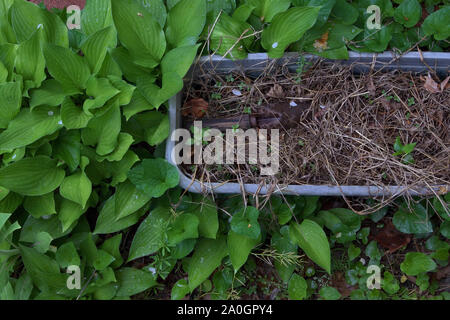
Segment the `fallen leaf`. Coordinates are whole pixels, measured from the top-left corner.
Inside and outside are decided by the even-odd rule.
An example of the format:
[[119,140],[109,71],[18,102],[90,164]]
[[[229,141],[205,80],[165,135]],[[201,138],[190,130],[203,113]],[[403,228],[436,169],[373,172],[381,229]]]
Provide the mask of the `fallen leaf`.
[[445,89],[450,88],[450,84],[448,83],[450,79],[450,76],[447,77],[447,78],[442,81],[440,85],[441,91],[442,93]]
[[354,290],[358,287],[349,285],[346,281],[343,273],[341,272],[335,272],[332,277],[331,286],[337,289],[342,296],[342,298],[345,298],[349,296],[353,290]]
[[446,89],[450,88],[449,84],[450,76],[449,76],[445,79],[439,84],[428,74],[427,77],[425,77],[421,76],[421,81],[425,81],[424,86],[425,89],[431,93],[441,93]]
[[282,87],[278,84],[274,84],[274,85],[269,91],[267,94],[268,96],[276,98],[283,98],[284,96],[284,92]]
[[386,220],[385,226],[373,237],[379,245],[388,250],[389,253],[393,253],[409,243],[411,240],[411,235],[406,234],[402,233],[396,229],[391,220]]
[[206,101],[202,98],[197,98],[189,100],[185,103],[182,109],[182,115],[186,117],[186,116],[190,116],[197,119],[201,118],[205,115],[208,110],[208,106],[209,106],[208,102]]
[[328,45],[327,41],[328,41],[329,32],[328,31],[322,35],[320,39],[315,40],[314,44],[313,45],[316,50],[320,52],[321,52],[324,50],[328,49]]

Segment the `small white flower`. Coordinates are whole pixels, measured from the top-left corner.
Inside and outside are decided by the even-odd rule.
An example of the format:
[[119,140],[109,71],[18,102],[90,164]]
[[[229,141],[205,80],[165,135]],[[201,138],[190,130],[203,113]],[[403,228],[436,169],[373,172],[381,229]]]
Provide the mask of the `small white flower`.
[[12,157],[13,161],[17,156],[17,154],[14,154]]
[[148,270],[149,271],[154,275],[156,274],[156,269],[152,267],[149,267]]
[[295,107],[298,105],[293,101],[291,101],[290,104],[291,107]]
[[38,24],[37,29],[38,29],[42,28],[43,30],[43,25],[42,24]]
[[364,266],[366,262],[364,258],[361,258],[360,261]]
[[49,215],[45,215],[41,217],[43,218],[42,219],[46,220],[50,219],[51,216]]
[[342,233],[340,232],[336,234],[336,238],[340,238],[342,235]]
[[54,112],[53,111],[49,111],[48,114],[49,116],[53,116],[54,114]]
[[237,90],[238,89],[233,89],[232,92],[235,96],[241,96],[242,95],[241,91]]
[[63,123],[61,119],[60,121],[58,121],[59,126],[60,125],[63,125]]
[[277,48],[278,46],[278,42],[276,42],[272,44],[272,48]]

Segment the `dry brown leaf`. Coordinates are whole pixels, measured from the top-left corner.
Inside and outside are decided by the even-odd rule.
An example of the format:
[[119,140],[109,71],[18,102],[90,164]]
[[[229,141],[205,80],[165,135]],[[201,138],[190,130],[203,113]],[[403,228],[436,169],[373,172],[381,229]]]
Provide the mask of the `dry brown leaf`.
[[196,119],[201,118],[205,115],[208,110],[208,106],[209,106],[208,102],[206,101],[202,98],[197,98],[189,100],[185,103],[183,108],[182,109],[182,115],[185,116],[190,116]]
[[276,98],[283,98],[284,96],[284,92],[282,86],[278,84],[274,84],[274,85],[269,91],[267,94],[268,96]]
[[354,290],[358,287],[349,285],[346,281],[343,273],[341,272],[335,272],[332,277],[331,286],[337,289],[343,298],[345,298],[349,296],[353,290]]
[[411,240],[411,236],[400,232],[396,229],[391,220],[387,220],[384,227],[373,237],[383,248],[388,249],[388,253],[393,253],[409,243]]
[[450,88],[449,84],[448,83],[450,79],[450,75],[439,84],[428,74],[425,78],[421,76],[421,80],[425,81],[424,86],[426,90],[432,93],[442,93],[445,89]]
[[328,45],[327,41],[328,41],[329,32],[328,31],[322,35],[320,39],[315,40],[314,44],[313,45],[316,50],[320,52],[324,50],[328,49]]
[[448,83],[450,79],[450,76],[447,77],[447,78],[442,81],[440,85],[441,91],[442,92],[446,89],[450,88],[450,84]]

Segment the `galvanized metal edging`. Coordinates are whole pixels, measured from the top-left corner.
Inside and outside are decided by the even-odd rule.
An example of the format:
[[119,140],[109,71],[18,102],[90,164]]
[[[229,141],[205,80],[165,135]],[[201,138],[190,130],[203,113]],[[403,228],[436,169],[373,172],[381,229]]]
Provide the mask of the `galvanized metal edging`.
[[[262,186],[254,184],[222,183],[201,183],[186,176],[180,169],[173,159],[173,151],[176,144],[170,138],[175,129],[181,127],[181,116],[180,109],[182,97],[182,91],[170,99],[169,106],[170,131],[166,146],[166,160],[176,167],[180,176],[180,186],[184,189],[196,193],[237,194],[243,192],[262,195],[270,193],[277,194],[319,196],[361,196],[365,197],[396,196],[406,193],[412,195],[430,195],[434,192],[425,187],[415,188],[410,188],[402,186],[388,186],[384,187],[372,186],[347,186],[325,185],[289,185],[285,186],[277,185],[274,191],[272,186]],[[355,72],[364,72],[371,68],[378,69],[383,67],[387,70],[401,70],[417,72],[426,72],[430,67],[439,74],[444,75],[449,74],[450,62],[450,53],[432,52],[412,52],[399,56],[391,52],[385,52],[380,54],[349,52],[349,60],[338,60],[344,64],[354,64]],[[218,56],[210,56],[202,57],[198,63],[202,68],[213,69],[217,72],[229,72],[235,70],[255,71],[263,68],[272,61],[265,52],[264,53],[249,54],[247,59],[234,61]],[[289,64],[294,68],[298,59],[298,53],[288,53],[282,58],[277,60],[276,63]],[[449,186],[437,186],[432,188],[436,192],[441,192],[443,187],[448,190]],[[315,56],[307,55],[306,59],[319,59]],[[190,73],[194,72],[192,68]]]

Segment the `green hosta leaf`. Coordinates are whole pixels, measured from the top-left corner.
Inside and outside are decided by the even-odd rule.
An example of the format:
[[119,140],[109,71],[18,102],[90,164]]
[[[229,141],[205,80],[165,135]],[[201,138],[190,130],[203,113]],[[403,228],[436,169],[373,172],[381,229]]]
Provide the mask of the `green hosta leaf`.
[[86,84],[86,94],[92,98],[90,99],[86,99],[83,104],[83,109],[85,113],[91,115],[91,110],[103,107],[107,101],[120,93],[120,91],[112,85],[108,79],[91,77]]
[[93,265],[96,270],[102,271],[106,269],[111,263],[115,261],[115,258],[107,252],[101,249],[97,251],[97,255],[95,260],[94,261]]
[[44,38],[46,42],[65,47],[68,47],[68,35],[67,28],[61,19],[56,15],[44,9],[40,8],[34,4],[26,1],[14,1],[14,3],[10,9],[10,18],[13,29],[19,43],[27,40],[30,38],[37,28],[43,28],[44,34]]
[[87,38],[82,44],[81,49],[88,62],[92,74],[97,74],[100,70],[102,66],[109,48],[115,47],[116,43],[116,34],[115,30],[113,26],[109,26],[94,33]]
[[333,18],[342,23],[346,25],[351,25],[355,23],[358,18],[359,14],[358,10],[353,6],[345,0],[336,0],[336,2],[332,10],[331,15]]
[[325,211],[320,211],[317,216],[324,221],[326,227],[334,233],[334,235],[339,243],[345,243],[356,239],[356,234],[359,230],[361,226],[361,219],[359,215],[347,209],[338,208]]
[[86,210],[83,209],[81,205],[65,198],[61,198],[59,202],[58,213],[58,218],[61,222],[63,232],[65,232],[74,226],[74,222],[76,222]]
[[80,205],[84,209],[92,191],[92,183],[84,172],[84,169],[74,174],[65,178],[61,184],[60,189],[60,193],[63,197],[76,203]]
[[338,290],[332,287],[326,286],[327,287],[322,287],[319,291],[320,296],[325,300],[339,300],[341,296],[341,295]]
[[264,22],[271,22],[274,16],[279,13],[285,11],[289,8],[291,4],[291,0],[249,0],[246,2],[250,5],[255,7],[254,13]]
[[125,106],[123,106],[123,114],[125,117],[127,121],[133,116],[141,112],[151,110],[155,108],[150,104],[139,90],[134,90],[133,95],[129,104]]
[[110,81],[113,86],[121,92],[117,95],[117,99],[119,100],[119,105],[125,105],[129,104],[131,100],[136,87],[130,84],[129,84],[120,77],[115,76],[111,75],[106,76]]
[[34,247],[38,252],[42,253],[46,253],[49,250],[50,244],[53,239],[50,234],[49,234],[46,232],[39,232],[36,237],[35,242],[33,245],[33,249]]
[[361,251],[361,249],[360,248],[353,245],[353,243],[351,243],[348,249],[348,256],[350,261],[351,261],[355,259],[360,255]]
[[173,285],[171,293],[171,300],[180,300],[184,298],[190,291],[188,283],[189,282],[185,279],[180,279]]
[[40,87],[42,82],[46,79],[45,68],[45,61],[44,56],[42,51],[43,35],[42,27],[34,32],[30,39],[25,41],[20,44],[17,50],[17,55],[15,63],[16,72],[22,75],[24,80],[29,80],[33,82],[35,87]]
[[418,0],[405,0],[395,9],[394,16],[394,20],[408,28],[415,26],[420,19],[422,15],[422,8]]
[[110,51],[113,59],[119,66],[121,71],[124,75],[127,80],[131,82],[136,83],[138,78],[146,76],[149,76],[150,69],[145,68],[141,66],[137,65],[133,62],[133,58],[128,50],[122,47],[118,47]]
[[146,137],[146,141],[150,146],[155,146],[161,143],[166,140],[169,134],[169,120],[167,115],[161,113],[154,111],[156,112],[150,112],[146,113],[146,119],[149,126],[145,133]]
[[80,106],[77,106],[70,97],[65,97],[61,105],[61,120],[64,125],[67,129],[79,129],[87,127],[88,123],[94,117],[91,115],[89,115],[82,110],[84,109]]
[[184,213],[175,218],[172,224],[171,224],[167,233],[168,243],[172,246],[176,245],[184,240],[189,239],[194,239],[198,238],[198,230],[199,220],[196,215],[191,214],[187,213]]
[[8,43],[7,43],[3,45],[0,45],[0,61],[4,66],[7,70],[9,75],[8,79],[12,82],[13,76],[13,70],[15,65],[16,53],[18,46],[19,45]]
[[113,152],[103,157],[99,156],[97,156],[97,160],[100,161],[104,161],[105,159],[112,162],[115,161],[120,161],[124,156],[134,141],[133,137],[127,133],[120,133],[118,139],[118,141],[116,147]]
[[440,232],[445,238],[450,239],[450,221],[443,221],[440,227]]
[[239,21],[246,22],[255,9],[255,6],[245,3],[241,5],[233,12],[232,18]]
[[2,62],[0,60],[0,84],[6,82],[8,77],[8,71]]
[[108,107],[107,111],[102,115],[96,117],[89,121],[88,126],[82,130],[82,139],[85,145],[96,146],[96,153],[101,156],[105,156],[114,151],[117,145],[119,135],[121,127],[121,118],[120,107],[117,99],[114,99]]
[[75,246],[73,242],[66,242],[59,247],[58,248],[55,256],[56,260],[61,268],[66,268],[71,265],[80,265],[81,261]]
[[165,160],[161,159],[144,159],[141,164],[132,169],[129,173],[128,176],[131,182],[141,191],[149,196],[157,198],[164,194],[165,191],[178,185],[179,179],[179,175],[177,169],[171,165]]
[[73,52],[69,49],[63,47],[47,44],[44,48],[44,54],[49,72],[56,80],[60,82],[63,88],[69,92],[79,92],[85,88],[90,75],[90,71],[88,66],[85,62],[82,57]]
[[228,234],[227,242],[230,259],[236,274],[240,268],[245,264],[251,251],[260,241],[260,239],[252,239],[246,236],[241,235],[234,232],[231,229]]
[[121,219],[134,213],[140,209],[146,204],[150,201],[151,197],[142,192],[138,190],[134,184],[127,180],[127,181],[118,185],[116,189],[115,198],[115,211],[116,220]]
[[[18,194],[13,192],[9,192],[9,189],[8,193],[0,202],[0,212],[13,212],[22,204],[23,198],[22,196]],[[8,190],[7,189],[3,188],[1,189],[6,190]]]
[[198,38],[204,27],[206,19],[206,4],[205,0],[181,0],[169,11],[167,19],[166,36],[169,44],[173,47],[191,46],[196,44]]
[[434,12],[427,17],[422,24],[422,28],[427,36],[433,35],[436,40],[444,40],[450,38],[450,26],[448,22],[450,19],[450,6],[444,6],[444,7]]
[[308,286],[306,280],[302,277],[296,274],[293,274],[292,277],[289,282],[288,287],[289,299],[292,300],[302,300],[306,298],[307,294],[307,290]]
[[32,90],[30,93],[30,108],[32,109],[38,106],[46,105],[49,106],[59,106],[63,101],[65,97],[65,94],[61,85],[59,82],[53,79],[49,79],[44,81],[41,86],[37,89]]
[[119,286],[117,293],[117,297],[127,296],[131,296],[137,294],[150,288],[156,285],[157,283],[154,276],[150,273],[138,269],[130,268],[122,268],[116,272],[116,275]]
[[225,13],[222,13],[211,35],[210,42],[211,48],[218,54],[231,59],[242,59],[246,58],[248,54],[245,47],[250,47],[253,41],[253,36],[251,36],[253,30],[249,24],[233,18]]
[[292,241],[296,242],[307,255],[310,259],[323,268],[330,274],[331,272],[331,256],[329,243],[325,233],[321,227],[315,222],[306,218],[300,225],[296,223],[291,223],[289,231]]
[[39,232],[47,232],[53,239],[57,239],[62,237],[68,234],[71,230],[70,228],[64,232],[62,229],[61,223],[56,215],[39,219],[35,219],[33,216],[29,215],[24,224],[21,230],[20,237],[20,242],[26,242],[33,243],[35,240]]
[[412,206],[414,210],[413,212],[409,212],[407,208],[401,208],[395,213],[392,221],[395,227],[400,231],[404,233],[410,233],[415,234],[428,233],[433,231],[433,228],[427,212],[423,206],[419,204],[413,204]]
[[305,6],[316,7],[320,8],[317,19],[315,26],[321,26],[325,24],[328,20],[328,18],[336,2],[336,0],[302,0],[298,1],[298,0],[295,2],[302,2],[302,6]]
[[221,237],[215,240],[211,239],[200,239],[196,246],[194,253],[188,264],[188,276],[189,288],[191,292],[207,279],[218,266],[220,266],[222,259],[228,255],[228,250],[225,237]]
[[148,76],[142,77],[137,80],[137,88],[146,99],[153,107],[157,109],[165,102],[180,91],[182,90],[183,86],[183,79],[175,72],[170,72],[162,74],[162,88],[152,83],[152,79]]
[[128,260],[129,261],[152,254],[159,250],[164,245],[165,241],[166,231],[170,214],[168,209],[163,207],[159,207],[150,212],[146,219],[142,221],[135,235],[131,245]]
[[404,261],[401,263],[400,267],[401,271],[408,275],[412,276],[416,276],[422,273],[425,273],[433,270],[436,268],[436,264],[431,257],[423,253],[419,252],[408,252],[405,257]]
[[137,223],[141,217],[145,214],[148,207],[144,207],[136,212],[130,215],[116,221],[115,212],[115,196],[113,195],[104,203],[103,207],[97,220],[96,227],[94,233],[97,234],[104,234],[113,233],[122,230],[131,226]]
[[16,283],[15,288],[15,299],[18,300],[29,300],[29,299],[34,288],[33,285],[31,277],[25,272],[26,273],[22,273],[22,274]]
[[38,219],[44,216],[48,216],[56,213],[54,196],[53,192],[40,196],[26,197],[24,203],[23,202],[24,209],[34,217]]
[[30,276],[36,286],[42,291],[47,291],[50,289],[59,290],[66,287],[66,280],[64,275],[60,273],[59,267],[56,261],[41,253],[34,249],[19,245],[24,265],[27,272]]
[[19,82],[8,82],[4,83],[0,83],[0,128],[7,128],[10,121],[16,117],[19,112],[21,106],[22,98],[22,94],[20,84]]
[[70,172],[74,172],[80,163],[81,158],[80,154],[81,148],[81,141],[80,143],[81,136],[79,130],[71,130],[67,131],[62,129],[57,139],[52,143],[53,155],[56,158],[63,161],[68,165]]
[[388,27],[384,26],[379,30],[371,30],[365,29],[364,38],[367,39],[364,43],[369,49],[375,52],[382,52],[386,50],[391,39],[392,39],[392,35],[390,30]]
[[193,200],[200,204],[186,211],[197,216],[199,220],[199,234],[201,237],[215,239],[219,228],[218,213],[216,204],[211,197],[204,197],[199,195]]
[[123,74],[119,65],[112,57],[111,52],[114,49],[110,49],[107,53],[103,62],[103,64],[100,70],[97,75],[100,77],[114,76],[122,78]]
[[316,21],[319,11],[318,7],[300,7],[298,8],[292,8],[275,16],[270,26],[263,31],[261,42],[262,46],[267,50],[270,57],[273,58],[281,58],[286,48],[292,43],[300,39],[306,31],[312,27]]
[[398,281],[389,271],[385,271],[384,274],[381,285],[382,285],[383,290],[387,293],[391,295],[395,294],[400,288]]
[[122,234],[120,233],[113,237],[109,238],[102,244],[101,249],[107,252],[115,258],[115,260],[111,263],[111,267],[115,269],[121,266],[123,262],[123,259],[120,252],[120,246],[122,238]]
[[128,49],[132,56],[135,57],[135,62],[144,67],[153,68],[158,64],[164,54],[166,47],[166,42],[163,31],[159,24],[145,8],[135,0],[112,0],[112,9],[114,21],[118,33],[119,39],[124,47]]
[[236,213],[233,216],[230,223],[231,229],[238,234],[249,237],[251,239],[257,240],[260,236],[261,232],[260,226],[258,222],[259,211],[253,207],[248,207],[240,210]]
[[174,72],[178,74],[182,78],[184,77],[190,68],[196,56],[200,44],[187,46],[178,47],[166,53],[161,63],[161,69],[163,74],[168,73]]
[[81,21],[81,30],[87,35],[91,35],[101,30],[114,25],[112,15],[111,0],[88,0],[82,12]]
[[37,196],[49,193],[56,189],[60,185],[64,178],[65,174],[64,170],[56,167],[57,161],[44,156],[38,156],[36,157],[23,159],[0,169],[0,185],[12,191],[29,196]]

